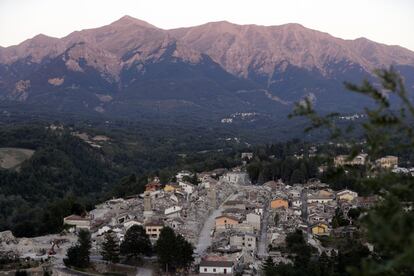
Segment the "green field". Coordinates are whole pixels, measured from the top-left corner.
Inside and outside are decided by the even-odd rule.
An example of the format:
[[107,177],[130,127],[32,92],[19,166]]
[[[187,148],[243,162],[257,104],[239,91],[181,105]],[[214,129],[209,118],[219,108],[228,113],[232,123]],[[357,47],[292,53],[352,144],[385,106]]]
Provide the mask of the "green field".
[[29,149],[17,148],[0,148],[0,169],[14,169],[18,168],[20,164],[31,157],[34,153],[34,151]]

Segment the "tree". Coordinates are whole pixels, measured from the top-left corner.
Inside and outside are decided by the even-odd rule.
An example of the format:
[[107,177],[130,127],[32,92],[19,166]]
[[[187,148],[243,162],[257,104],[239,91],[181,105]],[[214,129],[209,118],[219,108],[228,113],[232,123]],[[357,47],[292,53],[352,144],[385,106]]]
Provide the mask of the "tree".
[[193,255],[194,251],[192,244],[185,240],[185,238],[181,235],[176,235],[176,242],[175,240],[176,246],[176,262],[175,266],[179,268],[183,268],[187,269],[193,263],[194,259]]
[[121,254],[126,256],[129,258],[138,258],[141,254],[147,255],[151,254],[151,243],[148,236],[145,231],[143,227],[139,225],[132,225],[127,231],[125,235],[124,240],[121,244],[120,249]]
[[332,224],[333,228],[337,228],[343,226],[345,226],[349,225],[349,220],[346,219],[341,209],[339,207],[337,208],[336,208],[334,217],[332,219]]
[[74,214],[79,215],[83,215],[85,213],[85,209],[83,205],[77,202],[74,202],[71,209],[71,213]]
[[295,256],[295,266],[302,267],[306,267],[311,257],[311,248],[306,242],[304,238],[304,236],[301,230],[297,229],[297,230],[293,232],[288,234],[286,237],[286,243],[288,252]]
[[174,263],[176,258],[175,254],[177,253],[176,248],[176,236],[173,230],[169,227],[164,227],[161,231],[159,238],[156,243],[155,248],[158,257],[158,261],[161,265],[161,266],[165,267],[165,271],[167,272],[169,271],[169,267],[172,267]]
[[192,175],[190,182],[191,183],[195,185],[197,185],[201,182],[199,180],[196,172],[195,171]]
[[274,216],[274,222],[275,226],[277,226],[280,218],[278,213],[277,212]]
[[63,260],[65,265],[69,267],[80,267],[80,268],[84,267],[81,256],[81,252],[80,247],[79,245],[75,245],[70,247],[69,247],[67,251],[67,258],[66,258]]
[[263,264],[262,264],[261,268],[263,275],[268,276],[272,276],[276,275],[276,270],[275,265],[273,261],[272,257],[269,256]]
[[261,169],[260,163],[258,162],[253,162],[249,164],[246,169],[249,175],[249,177],[253,183],[256,183],[258,180]]
[[188,182],[192,184],[197,185],[199,184],[199,179],[198,181],[197,173],[194,172],[193,174],[192,172],[190,176],[185,175],[182,179],[184,182]]
[[160,235],[155,247],[159,262],[161,266],[165,267],[165,271],[167,272],[171,269],[183,268],[186,269],[191,265],[194,260],[193,256],[193,252],[194,248],[188,241],[186,241],[182,235],[176,235],[174,231],[169,227],[164,227],[161,231]]
[[89,266],[90,264],[90,258],[89,260],[91,246],[91,242],[90,235],[89,231],[85,230],[81,230],[78,234],[78,240],[77,244],[71,247],[67,250],[67,258],[63,260],[66,266],[71,266],[81,268],[85,268]]
[[352,208],[348,211],[347,215],[352,221],[353,222],[359,218],[361,214],[361,209],[359,208]]
[[102,249],[101,254],[104,260],[114,263],[119,262],[120,247],[118,242],[114,236],[112,232],[108,232],[106,233],[105,234],[105,239],[102,245]]
[[[414,186],[414,180],[406,181],[402,179],[395,182],[383,183],[383,174],[365,181],[373,187],[377,187],[376,192],[382,196],[382,200],[375,208],[368,210],[367,214],[361,221],[361,225],[368,240],[374,247],[375,258],[365,255],[361,268],[350,265],[349,269],[356,275],[414,275],[414,269],[412,265],[414,261],[414,211],[410,209],[404,209],[401,202],[414,202],[414,194],[411,190]],[[414,106],[411,95],[407,94],[402,77],[393,69],[387,69],[375,70],[374,73],[378,79],[377,84],[371,84],[367,79],[360,85],[345,83],[348,89],[367,97],[373,101],[372,105],[364,110],[366,118],[362,124],[362,139],[365,143],[367,152],[373,160],[386,152],[396,152],[410,150],[414,147]],[[324,116],[320,115],[314,110],[311,99],[306,99],[296,105],[295,111],[289,116],[306,116],[312,124],[305,131],[324,128],[329,131],[332,140],[342,140],[350,144],[349,135],[355,127],[351,125],[344,127],[336,123],[339,114],[333,113]],[[354,144],[351,159],[357,152],[358,147]]]
[[290,178],[290,183],[303,183],[305,179],[304,172],[299,169],[295,169],[292,174]]
[[78,235],[78,242],[80,247],[81,253],[80,251],[82,258],[83,262],[85,265],[89,265],[89,260],[91,245],[91,239],[90,232],[86,230],[80,230],[79,234]]

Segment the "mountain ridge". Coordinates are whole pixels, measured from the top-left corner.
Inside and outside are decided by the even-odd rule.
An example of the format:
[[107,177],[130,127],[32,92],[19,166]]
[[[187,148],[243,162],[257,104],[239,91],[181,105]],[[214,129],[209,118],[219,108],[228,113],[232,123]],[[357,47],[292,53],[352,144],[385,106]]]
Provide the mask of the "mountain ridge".
[[274,26],[240,25],[225,21],[212,22],[196,26],[166,30],[130,16],[125,16],[109,24],[101,27],[73,32],[60,39],[40,34],[17,45],[0,49],[0,103],[17,101],[32,104],[44,104],[53,109],[77,112],[86,111],[119,114],[136,114],[140,112],[168,113],[173,110],[177,112],[211,112],[223,115],[233,112],[256,112],[270,113],[280,117],[280,111],[286,112],[288,106],[306,96],[312,96],[319,108],[336,110],[339,106],[347,110],[361,104],[355,97],[345,94],[342,82],[346,80],[356,82],[365,77],[369,78],[373,69],[392,65],[403,69],[404,74],[410,74],[414,69],[414,52],[398,46],[389,46],[361,38],[354,40],[346,40],[293,23]]
[[[257,32],[258,29],[277,30],[288,29],[289,32],[303,30],[332,38],[336,40],[340,40],[346,43],[374,43],[378,46],[384,47],[388,47],[388,49],[394,48],[404,52],[408,55],[409,51],[413,56],[414,52],[399,45],[389,45],[382,43],[375,42],[364,37],[360,37],[355,39],[343,39],[330,34],[326,32],[319,31],[314,29],[308,28],[298,23],[289,23],[278,25],[268,25],[246,24],[238,24],[227,21],[226,20],[210,22],[199,25],[188,27],[184,27],[168,29],[163,29],[155,26],[147,22],[128,15],[126,15],[107,25],[101,27],[84,29],[79,31],[75,31],[61,38],[49,36],[43,34],[39,34],[16,45],[5,47],[0,46],[3,51],[7,51],[10,49],[15,49],[21,47],[25,44],[35,41],[39,41],[40,39],[54,41],[61,40],[67,42],[77,34],[97,31],[101,29],[108,31],[107,28],[116,27],[124,28],[127,26],[136,26],[153,29],[166,33],[177,33],[184,30],[194,30],[198,28],[204,28],[208,26],[220,27],[221,29],[227,26],[227,30],[231,27],[235,29],[255,28]],[[414,65],[414,57],[411,57],[409,59],[410,65]]]

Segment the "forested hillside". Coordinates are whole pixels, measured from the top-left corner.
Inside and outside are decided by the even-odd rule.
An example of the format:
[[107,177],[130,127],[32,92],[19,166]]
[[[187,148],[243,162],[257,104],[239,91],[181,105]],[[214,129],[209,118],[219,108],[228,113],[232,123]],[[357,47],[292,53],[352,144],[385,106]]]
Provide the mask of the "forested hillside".
[[[159,175],[163,181],[168,181],[178,168],[184,168],[196,171],[210,168],[235,166],[233,148],[237,148],[237,144],[217,138],[218,133],[208,130],[202,138],[198,133],[198,128],[183,129],[169,128],[160,125],[154,130],[150,125],[132,126],[121,124],[114,126],[101,126],[93,127],[87,123],[81,123],[77,126],[57,124],[53,130],[46,123],[30,123],[12,127],[6,126],[0,127],[0,147],[9,147],[31,149],[35,151],[32,157],[21,164],[19,170],[0,170],[0,231],[11,229],[16,236],[32,236],[61,230],[63,217],[72,213],[79,213],[92,208],[95,203],[113,196],[125,196],[142,192],[148,176]],[[99,134],[105,141],[93,142],[85,140],[85,136],[92,137]]]

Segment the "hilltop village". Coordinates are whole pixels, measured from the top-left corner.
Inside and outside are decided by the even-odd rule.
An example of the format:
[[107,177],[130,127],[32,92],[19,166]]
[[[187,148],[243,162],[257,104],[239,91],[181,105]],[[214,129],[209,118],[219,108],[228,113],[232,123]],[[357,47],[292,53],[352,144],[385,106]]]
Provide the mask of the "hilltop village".
[[[336,249],[326,240],[330,238],[352,236],[358,229],[352,222],[366,210],[381,200],[379,196],[359,196],[357,192],[347,189],[334,191],[326,184],[317,179],[311,179],[307,183],[289,185],[280,180],[273,180],[260,185],[252,185],[243,165],[230,169],[217,169],[196,174],[186,171],[179,171],[175,176],[176,181],[162,185],[158,177],[149,178],[144,193],[126,198],[115,198],[95,206],[95,208],[82,216],[73,214],[64,218],[62,223],[66,225],[66,231],[60,234],[31,238],[15,238],[10,231],[0,233],[1,250],[28,260],[47,261],[43,267],[59,274],[70,274],[62,263],[68,248],[76,242],[78,231],[87,230],[92,234],[91,259],[98,262],[102,259],[100,255],[106,232],[110,232],[115,235],[117,242],[123,241],[127,230],[136,225],[142,226],[152,244],[157,243],[163,228],[168,227],[183,237],[194,246],[194,262],[189,270],[190,274],[231,274],[255,275],[259,273],[265,260],[271,258],[274,263],[292,264],[291,255],[286,252],[286,237],[298,230],[302,232],[308,245],[312,246],[320,254],[331,254]],[[398,167],[398,158],[394,156],[386,156],[375,161],[375,166],[384,170],[391,170],[395,173],[407,173],[411,170]],[[335,167],[361,165],[365,165],[368,155],[360,154],[352,158],[344,155],[337,156],[333,159]],[[253,157],[253,153],[243,153],[241,157],[245,164]]]

